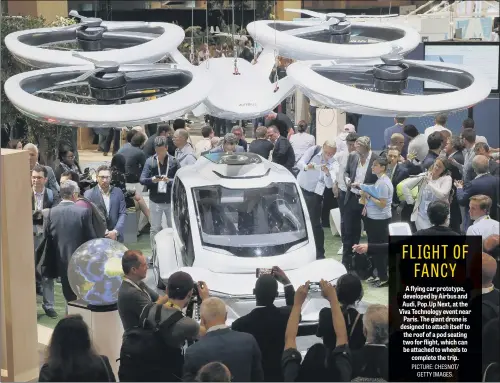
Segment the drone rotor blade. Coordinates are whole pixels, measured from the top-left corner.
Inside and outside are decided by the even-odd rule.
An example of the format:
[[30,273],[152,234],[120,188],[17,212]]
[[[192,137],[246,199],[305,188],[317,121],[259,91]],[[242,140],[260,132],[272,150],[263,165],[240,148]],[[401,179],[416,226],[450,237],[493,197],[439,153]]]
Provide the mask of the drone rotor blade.
[[293,9],[287,8],[283,11],[290,12],[299,13],[308,15],[312,17],[319,18],[323,20],[326,20],[326,16],[325,14],[309,10],[301,9]]
[[93,75],[103,70],[101,69],[103,68],[99,68],[87,72],[82,75],[77,77],[77,78],[71,80],[63,81],[56,84],[58,85],[67,85],[81,82],[86,80]]
[[334,25],[339,23],[338,19],[333,18],[329,20],[314,26],[297,28],[282,32],[288,35],[299,37],[306,35],[319,33],[323,32],[328,31],[331,25]]
[[77,52],[74,52],[73,55],[73,57],[76,57],[87,61],[93,64],[97,65],[99,62],[98,60],[92,59],[81,54]]

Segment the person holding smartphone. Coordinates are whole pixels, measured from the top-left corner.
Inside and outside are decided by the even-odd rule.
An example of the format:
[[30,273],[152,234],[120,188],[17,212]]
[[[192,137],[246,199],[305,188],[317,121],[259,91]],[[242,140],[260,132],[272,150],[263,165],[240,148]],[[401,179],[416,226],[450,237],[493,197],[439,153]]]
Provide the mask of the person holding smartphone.
[[140,179],[141,184],[147,186],[149,191],[150,225],[151,223],[150,236],[151,246],[154,258],[156,255],[156,250],[155,235],[162,230],[162,218],[164,214],[167,222],[167,227],[171,227],[171,192],[172,182],[180,165],[176,159],[168,153],[168,144],[167,137],[159,136],[155,138],[154,144],[156,154],[148,158],[145,163]]

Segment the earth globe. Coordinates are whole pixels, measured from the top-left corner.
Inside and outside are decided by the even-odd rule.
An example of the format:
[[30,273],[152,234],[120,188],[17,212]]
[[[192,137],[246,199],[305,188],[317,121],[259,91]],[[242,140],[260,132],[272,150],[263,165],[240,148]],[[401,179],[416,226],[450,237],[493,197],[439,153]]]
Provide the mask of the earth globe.
[[68,266],[68,278],[70,286],[79,299],[83,300],[87,304],[93,306],[106,306],[116,304],[118,297],[118,289],[120,288],[123,278],[123,273],[121,261],[124,253],[128,250],[124,245],[119,242],[105,238],[101,238],[88,241],[83,244],[73,253]]

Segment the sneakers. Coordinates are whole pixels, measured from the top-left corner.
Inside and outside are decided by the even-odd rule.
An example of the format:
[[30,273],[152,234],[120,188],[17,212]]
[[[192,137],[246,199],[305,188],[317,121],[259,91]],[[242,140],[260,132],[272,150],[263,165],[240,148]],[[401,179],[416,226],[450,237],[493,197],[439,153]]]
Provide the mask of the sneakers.
[[343,244],[338,251],[337,254],[338,255],[342,255],[343,253]]
[[50,309],[44,309],[46,315],[51,318],[54,319],[58,317],[58,315],[56,311],[52,308],[48,308]]
[[377,277],[374,277],[372,276],[367,279],[366,280],[367,283],[376,283],[380,281],[381,280]]
[[384,281],[379,281],[376,286],[376,287],[380,287],[379,288],[388,286],[388,282],[390,281],[386,280]]

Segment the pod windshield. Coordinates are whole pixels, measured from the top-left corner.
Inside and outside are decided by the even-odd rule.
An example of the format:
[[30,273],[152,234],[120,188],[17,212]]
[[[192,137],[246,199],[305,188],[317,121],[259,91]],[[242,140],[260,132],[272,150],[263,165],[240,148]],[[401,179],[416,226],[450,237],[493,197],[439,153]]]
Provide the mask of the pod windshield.
[[198,215],[202,245],[226,250],[236,256],[247,257],[270,256],[284,254],[292,247],[308,239],[303,210],[297,189],[294,183],[273,183],[266,187],[247,189],[229,189],[217,185],[194,188],[193,192]]

